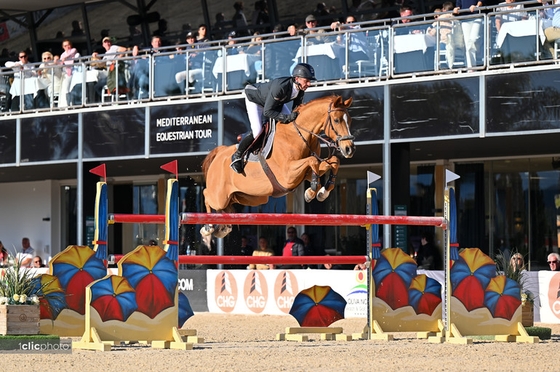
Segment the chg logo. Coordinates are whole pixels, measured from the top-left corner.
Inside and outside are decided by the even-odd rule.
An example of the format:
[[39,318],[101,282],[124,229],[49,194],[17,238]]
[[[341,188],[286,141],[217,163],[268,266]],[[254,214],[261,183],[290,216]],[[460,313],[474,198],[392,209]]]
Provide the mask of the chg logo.
[[219,309],[227,313],[232,312],[235,307],[237,300],[238,294],[236,281],[233,275],[228,271],[222,271],[216,276],[215,287],[215,302]]
[[246,277],[244,285],[244,298],[246,306],[254,313],[261,313],[264,309],[266,305],[268,298],[268,286],[266,280],[264,276],[260,271],[256,270],[252,270]]
[[551,279],[549,283],[548,294],[548,302],[552,312],[556,317],[560,319],[560,274],[555,274]]
[[282,312],[288,314],[294,301],[295,296],[299,293],[298,285],[296,276],[290,271],[281,271],[277,277],[275,281],[274,290],[274,297],[276,305]]

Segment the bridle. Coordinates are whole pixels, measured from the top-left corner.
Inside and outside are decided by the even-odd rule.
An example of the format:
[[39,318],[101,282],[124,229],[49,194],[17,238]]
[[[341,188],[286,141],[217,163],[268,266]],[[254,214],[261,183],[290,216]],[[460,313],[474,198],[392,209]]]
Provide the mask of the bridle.
[[[348,117],[348,112],[346,108],[337,107],[333,108],[332,101],[329,105],[326,121],[323,126],[323,133],[326,133],[326,129],[330,128],[336,134],[336,139],[334,140],[328,137],[326,138],[322,135],[317,134],[298,125],[295,119],[292,124],[300,137],[304,142],[309,150],[311,155],[321,162],[326,161],[337,151],[340,151],[340,141],[349,140],[354,140],[355,136],[348,134],[350,135],[341,136],[337,131],[332,122],[331,113],[335,111],[343,111]],[[308,140],[302,135],[302,131],[307,133],[314,137],[319,141],[327,146],[329,155],[322,159],[311,147]]]

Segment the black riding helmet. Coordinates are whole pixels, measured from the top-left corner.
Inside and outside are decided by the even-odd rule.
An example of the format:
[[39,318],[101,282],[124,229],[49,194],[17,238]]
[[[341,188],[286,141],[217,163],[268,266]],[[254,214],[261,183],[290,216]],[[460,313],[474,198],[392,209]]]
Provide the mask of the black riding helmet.
[[300,77],[308,79],[313,81],[316,80],[315,75],[314,69],[310,64],[304,63],[300,63],[295,66],[295,67],[292,74],[293,77]]

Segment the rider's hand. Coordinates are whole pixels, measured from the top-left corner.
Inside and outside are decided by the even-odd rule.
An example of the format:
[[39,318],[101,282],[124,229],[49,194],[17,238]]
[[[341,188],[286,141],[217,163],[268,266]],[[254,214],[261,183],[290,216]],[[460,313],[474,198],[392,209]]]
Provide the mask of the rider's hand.
[[293,112],[286,116],[286,118],[285,122],[287,123],[295,121],[299,113],[296,111]]

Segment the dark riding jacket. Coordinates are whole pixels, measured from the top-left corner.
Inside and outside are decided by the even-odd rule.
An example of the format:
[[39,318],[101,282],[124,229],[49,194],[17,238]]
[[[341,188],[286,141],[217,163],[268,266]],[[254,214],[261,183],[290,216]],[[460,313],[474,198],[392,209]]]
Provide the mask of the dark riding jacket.
[[[287,115],[281,113],[283,105],[291,101],[292,101],[291,96],[293,90],[294,78],[288,77],[274,79],[270,82],[251,85],[248,85],[245,89],[246,96],[250,101],[264,107],[263,113],[268,118],[283,122],[287,121]],[[300,90],[296,98],[293,100],[292,111],[302,103],[304,94],[305,92]]]

